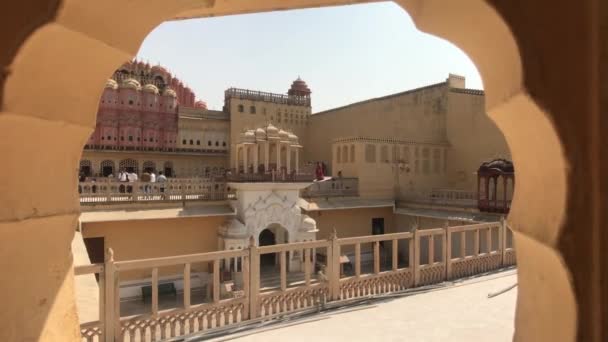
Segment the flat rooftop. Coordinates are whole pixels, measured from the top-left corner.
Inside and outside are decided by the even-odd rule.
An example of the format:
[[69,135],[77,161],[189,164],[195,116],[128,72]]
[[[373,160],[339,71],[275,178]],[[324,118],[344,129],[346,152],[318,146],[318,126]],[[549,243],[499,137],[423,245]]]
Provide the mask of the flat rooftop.
[[364,341],[453,342],[487,341],[500,342],[512,341],[514,330],[514,322],[517,288],[511,290],[492,298],[488,298],[488,294],[510,287],[517,282],[516,270],[508,270],[459,282],[453,286],[400,298],[376,302],[349,312],[334,312],[312,316],[306,320],[299,321],[295,320],[283,325],[276,325],[213,339],[210,341],[234,341],[245,342],[262,341],[266,342],[299,341],[349,341]]

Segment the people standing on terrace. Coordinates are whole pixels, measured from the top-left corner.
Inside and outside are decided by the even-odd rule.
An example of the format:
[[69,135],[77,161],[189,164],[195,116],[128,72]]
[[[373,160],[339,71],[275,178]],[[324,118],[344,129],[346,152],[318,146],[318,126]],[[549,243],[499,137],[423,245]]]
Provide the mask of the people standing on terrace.
[[324,174],[323,167],[321,163],[322,162],[317,162],[317,165],[315,171],[315,176],[317,181],[322,181],[324,178]]

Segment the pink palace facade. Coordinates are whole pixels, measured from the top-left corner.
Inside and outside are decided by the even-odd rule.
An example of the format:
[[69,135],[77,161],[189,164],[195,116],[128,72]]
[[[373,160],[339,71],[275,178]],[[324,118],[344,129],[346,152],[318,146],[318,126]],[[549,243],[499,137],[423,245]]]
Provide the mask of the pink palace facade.
[[204,101],[195,101],[195,95],[193,91],[161,66],[151,66],[140,61],[132,61],[125,64],[115,72],[107,82],[100,100],[97,117],[96,129],[89,139],[85,148],[100,150],[151,151],[174,151],[178,145],[178,106],[189,107],[205,110],[207,106]]

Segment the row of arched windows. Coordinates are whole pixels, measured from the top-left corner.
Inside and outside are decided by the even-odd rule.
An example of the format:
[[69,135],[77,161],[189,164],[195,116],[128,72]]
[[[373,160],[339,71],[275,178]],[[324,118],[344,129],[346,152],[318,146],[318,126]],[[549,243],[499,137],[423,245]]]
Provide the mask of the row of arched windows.
[[[433,174],[438,174],[447,172],[447,150],[442,148],[420,147],[415,145],[413,158],[414,164],[414,173],[421,173],[426,175]],[[393,163],[398,162],[410,165],[410,146],[405,146],[393,145],[389,151],[389,145],[380,145],[379,159],[377,156],[378,145],[374,144],[365,144],[365,162],[370,163]],[[338,148],[337,153],[338,163],[340,157],[344,158],[344,149]]]
[[355,145],[350,145],[350,147],[346,145],[341,146],[339,144],[336,148],[336,162],[339,163],[354,163],[355,161]]
[[[182,141],[182,145],[195,145],[199,146],[201,145],[201,141],[200,140],[196,140],[196,141],[192,139],[188,140],[187,139],[183,139]],[[227,143],[224,141],[220,143],[219,141],[215,141],[215,143],[210,140],[207,141],[207,146],[209,147],[216,146],[214,147],[219,147],[221,143],[222,148],[227,146]]]

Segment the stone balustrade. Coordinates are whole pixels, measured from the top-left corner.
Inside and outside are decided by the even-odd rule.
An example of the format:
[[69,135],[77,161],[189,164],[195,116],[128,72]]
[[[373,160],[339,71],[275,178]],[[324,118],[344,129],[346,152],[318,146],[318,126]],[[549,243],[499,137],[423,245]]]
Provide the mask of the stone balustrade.
[[[489,223],[419,230],[407,232],[337,239],[335,232],[328,240],[318,240],[259,247],[251,242],[249,248],[188,255],[125,261],[114,261],[111,249],[107,250],[105,263],[75,267],[75,276],[98,274],[100,296],[99,321],[81,324],[82,339],[87,342],[100,341],[157,341],[194,334],[202,334],[247,321],[268,320],[293,312],[304,310],[317,310],[328,302],[337,302],[398,292],[415,287],[434,284],[514,265],[515,257],[510,228],[502,221]],[[119,302],[120,273],[135,270],[150,270],[152,295],[148,313],[128,317],[121,315]],[[181,266],[183,283],[183,302],[179,307],[166,310],[159,310],[159,268]],[[210,300],[197,304],[191,304],[191,265],[206,263],[212,273]],[[273,287],[261,288],[262,260],[271,262],[272,272],[279,275],[279,282]],[[233,279],[242,279],[231,290],[232,296],[222,295],[224,270],[222,265],[231,265]],[[301,281],[291,282],[288,276],[293,273],[302,274]]]
[[305,198],[324,197],[338,197],[359,196],[358,178],[331,178],[333,179],[321,182],[315,182],[308,187],[302,190],[301,196]]
[[224,179],[218,178],[168,178],[166,182],[119,182],[115,180],[106,178],[100,178],[94,181],[79,182],[78,188],[81,205],[110,204],[116,204],[132,202],[173,201],[196,200],[216,201],[229,199],[233,199],[236,195],[229,188]]

